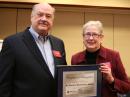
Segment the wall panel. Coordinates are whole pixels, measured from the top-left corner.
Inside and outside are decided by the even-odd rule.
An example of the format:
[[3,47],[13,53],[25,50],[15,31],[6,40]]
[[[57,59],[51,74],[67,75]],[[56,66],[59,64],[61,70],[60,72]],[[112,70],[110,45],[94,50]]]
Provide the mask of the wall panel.
[[125,14],[119,15],[121,14],[116,14],[114,17],[114,49],[119,51],[123,62],[126,70],[129,76],[130,76],[130,69],[129,71],[130,65],[130,53],[129,55],[130,49],[130,42],[129,44],[130,40],[130,14]]
[[31,10],[32,9],[18,9],[18,13],[17,24],[17,32],[21,32],[22,31],[28,27],[30,26]]
[[82,30],[82,26],[84,22],[83,13],[79,12],[75,12],[60,11],[56,12],[55,18],[54,25],[52,32],[52,34],[57,36],[64,40],[65,44],[66,51],[67,55],[67,59],[69,65],[70,64],[71,56],[75,53],[82,50],[83,49],[82,38],[81,34]]
[[0,39],[2,39],[12,34],[16,33],[16,23],[17,9],[5,8],[0,8]]

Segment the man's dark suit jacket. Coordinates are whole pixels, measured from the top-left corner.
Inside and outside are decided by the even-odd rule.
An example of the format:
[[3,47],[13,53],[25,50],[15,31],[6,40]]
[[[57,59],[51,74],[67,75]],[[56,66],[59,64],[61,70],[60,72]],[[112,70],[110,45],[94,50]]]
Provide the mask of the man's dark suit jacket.
[[[4,40],[3,45],[2,51],[0,53],[0,97],[56,97],[56,90],[55,77],[52,76],[46,63],[42,56],[40,51],[28,29],[25,31],[9,37]],[[65,51],[63,41],[51,35],[49,37],[51,43],[52,49],[52,51],[56,51],[61,56],[57,56],[53,54],[54,58],[54,61],[55,65],[64,65],[66,64]]]
[[[109,85],[105,79],[103,79],[102,84],[102,96],[100,97],[117,97],[116,93],[118,92],[121,93],[125,94],[126,93],[130,90],[130,81],[129,81],[127,76],[123,65],[120,58],[119,52],[111,50],[112,49],[103,48],[105,47],[101,46],[99,53],[97,56],[96,63],[98,64],[102,63],[109,62],[111,63],[111,67],[112,73],[114,77],[115,83],[114,81],[114,86],[112,86],[116,89],[112,89],[111,86],[112,85]],[[76,64],[78,65],[82,64],[82,65],[87,63],[86,52],[86,50],[85,50],[83,51],[82,51],[72,56],[71,63],[71,64],[76,65]]]

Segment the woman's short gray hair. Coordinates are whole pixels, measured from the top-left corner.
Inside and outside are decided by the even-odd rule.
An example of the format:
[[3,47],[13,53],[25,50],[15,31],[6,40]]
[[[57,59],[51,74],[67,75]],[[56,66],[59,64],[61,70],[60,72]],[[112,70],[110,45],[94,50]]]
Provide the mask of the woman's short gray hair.
[[103,26],[101,22],[99,21],[89,21],[83,25],[83,34],[85,32],[86,28],[91,27],[89,26],[94,26],[98,28],[99,29],[99,33],[102,34],[103,32]]

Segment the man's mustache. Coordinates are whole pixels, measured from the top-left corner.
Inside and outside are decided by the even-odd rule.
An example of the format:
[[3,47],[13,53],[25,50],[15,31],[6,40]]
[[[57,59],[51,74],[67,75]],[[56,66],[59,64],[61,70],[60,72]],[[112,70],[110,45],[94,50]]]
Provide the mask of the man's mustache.
[[49,23],[45,20],[40,20],[39,23],[41,24],[48,25]]

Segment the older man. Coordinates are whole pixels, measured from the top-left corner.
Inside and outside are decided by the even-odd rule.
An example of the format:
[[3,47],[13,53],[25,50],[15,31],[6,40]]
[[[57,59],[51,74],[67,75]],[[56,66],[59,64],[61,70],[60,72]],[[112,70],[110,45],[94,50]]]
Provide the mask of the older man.
[[38,4],[34,5],[31,15],[31,27],[27,28],[24,32],[19,33],[15,35],[10,36],[5,39],[4,40],[2,49],[0,53],[0,97],[56,97],[56,92],[55,73],[55,66],[58,65],[63,64],[61,65],[66,65],[66,62],[64,44],[62,40],[51,35],[50,34],[50,29],[51,29],[53,25],[54,15],[55,10],[52,6],[47,3],[41,3],[43,4]]

